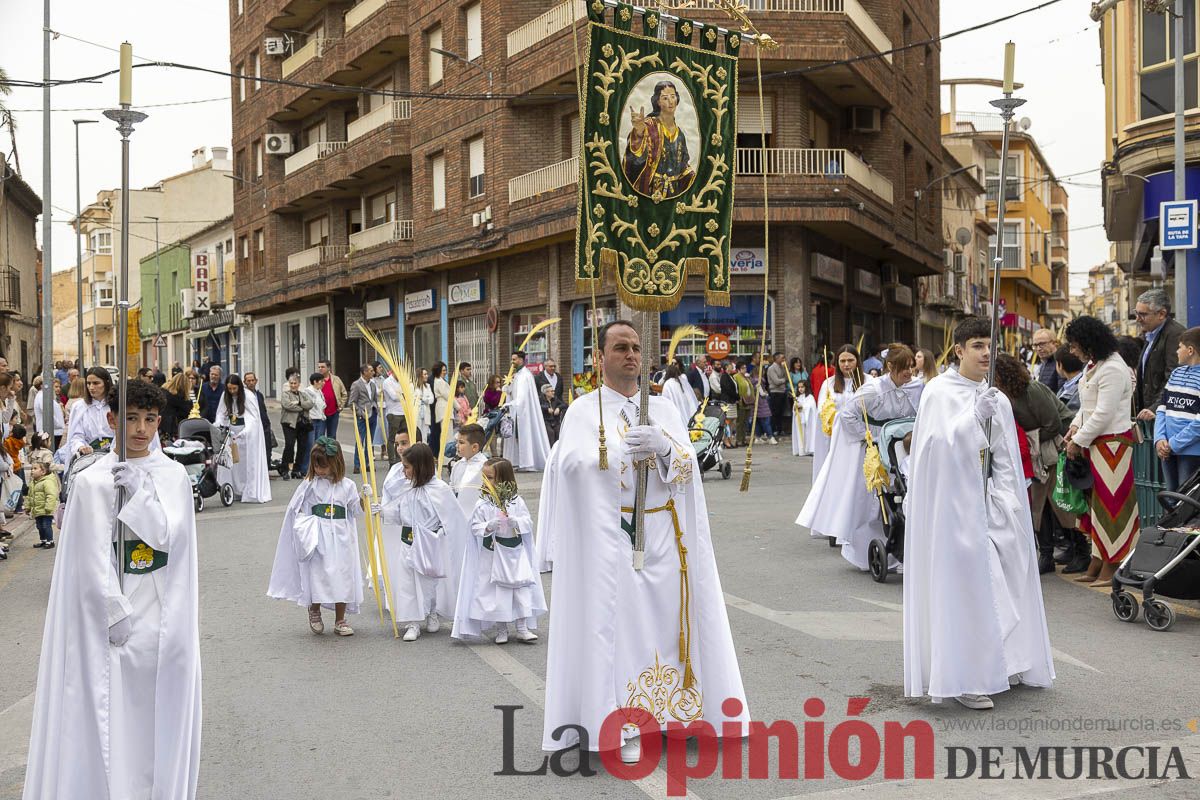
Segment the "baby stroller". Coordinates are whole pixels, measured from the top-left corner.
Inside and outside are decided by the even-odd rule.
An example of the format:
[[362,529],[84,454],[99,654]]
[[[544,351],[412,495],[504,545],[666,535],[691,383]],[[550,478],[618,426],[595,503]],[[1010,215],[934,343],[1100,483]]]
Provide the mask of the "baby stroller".
[[717,405],[710,408],[706,406],[702,414],[698,412],[693,418],[689,426],[689,432],[701,473],[715,469],[727,480],[731,477],[732,465],[723,457],[723,441],[724,411]]
[[188,419],[180,423],[179,437],[172,445],[163,448],[164,454],[185,467],[191,480],[195,510],[199,512],[203,511],[205,499],[219,493],[222,505],[228,507],[234,503],[234,489],[230,480],[231,457],[229,432],[214,425],[203,419]]
[[914,416],[887,421],[881,428],[879,439],[881,461],[888,472],[890,485],[883,493],[882,498],[886,511],[884,523],[885,540],[872,540],[868,547],[868,566],[873,579],[877,582],[885,582],[887,578],[889,557],[893,557],[899,562],[903,562],[905,519],[903,503],[907,490],[907,477],[901,463],[908,455],[904,448],[903,440],[912,432],[915,422]]
[[1182,600],[1200,600],[1200,472],[1181,485],[1179,492],[1162,491],[1158,493],[1158,501],[1167,510],[1155,526],[1142,529],[1134,550],[1126,557],[1113,577],[1111,598],[1114,613],[1121,621],[1136,622],[1140,603],[1128,589],[1141,590],[1144,618],[1150,628],[1157,631],[1166,631],[1174,625],[1176,614],[1172,607],[1155,596],[1159,595]]

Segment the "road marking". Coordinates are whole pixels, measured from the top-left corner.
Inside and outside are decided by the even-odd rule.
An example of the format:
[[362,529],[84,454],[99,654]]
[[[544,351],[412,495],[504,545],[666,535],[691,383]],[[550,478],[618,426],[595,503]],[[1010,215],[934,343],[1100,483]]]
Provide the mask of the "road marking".
[[[520,692],[539,709],[544,708],[545,683],[542,679],[509,654],[493,644],[470,644],[470,648],[476,655]],[[647,796],[656,800],[667,796],[667,777],[663,768],[659,767],[646,778],[632,782]],[[694,800],[703,800],[689,789],[685,796]]]
[[[903,639],[902,604],[857,597],[851,599],[888,610],[884,612],[796,612],[775,610],[725,592],[726,605],[823,640],[897,642]],[[1065,652],[1052,646],[1051,651],[1055,659],[1098,674],[1104,674],[1100,670]]]
[[0,774],[14,767],[26,764],[29,739],[32,723],[35,693],[31,693],[27,695],[0,712]]

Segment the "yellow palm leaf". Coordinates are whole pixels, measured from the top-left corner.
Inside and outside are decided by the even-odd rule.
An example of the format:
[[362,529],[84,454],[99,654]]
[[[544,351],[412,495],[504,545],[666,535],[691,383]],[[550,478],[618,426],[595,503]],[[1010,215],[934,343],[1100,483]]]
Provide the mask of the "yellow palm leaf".
[[399,385],[402,406],[411,441],[415,441],[420,419],[420,397],[418,389],[415,367],[409,363],[402,360],[391,346],[382,340],[360,323],[358,327],[367,343],[377,352],[380,358],[387,366]]
[[532,338],[538,333],[552,325],[558,323],[561,318],[549,318],[537,324],[528,332],[523,340],[519,349],[525,351]]
[[669,364],[674,361],[677,348],[684,338],[695,336],[702,336],[706,333],[696,325],[681,325],[674,331],[670,340],[667,355],[666,363]]
[[445,449],[449,439],[452,428],[453,416],[455,406],[454,399],[460,373],[455,369],[449,384],[450,397],[447,403],[442,419],[439,449],[437,455],[437,475],[440,476],[445,461]]

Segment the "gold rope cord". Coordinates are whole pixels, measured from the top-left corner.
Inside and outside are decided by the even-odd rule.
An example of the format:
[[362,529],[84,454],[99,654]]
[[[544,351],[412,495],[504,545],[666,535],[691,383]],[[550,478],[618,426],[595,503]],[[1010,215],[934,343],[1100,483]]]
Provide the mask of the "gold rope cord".
[[[758,399],[758,394],[761,390],[766,358],[765,341],[769,299],[769,211],[767,171],[764,167],[762,172],[764,219],[764,268],[763,311],[760,344],[761,354],[754,395],[754,413],[751,417],[750,435],[747,444],[744,468],[740,491],[745,492],[749,491],[752,467],[752,452],[756,430]],[[765,107],[763,97],[761,65],[761,47],[755,47],[756,74],[760,119],[760,162],[765,165],[767,156],[765,127],[761,123],[765,118]]]

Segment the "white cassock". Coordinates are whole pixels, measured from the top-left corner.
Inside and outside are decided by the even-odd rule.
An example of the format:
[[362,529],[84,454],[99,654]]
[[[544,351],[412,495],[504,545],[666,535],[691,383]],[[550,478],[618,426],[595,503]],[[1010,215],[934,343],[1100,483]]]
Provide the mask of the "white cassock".
[[527,368],[522,367],[513,376],[507,399],[510,415],[515,425],[515,432],[509,456],[509,446],[505,447],[506,455],[516,470],[543,470],[550,451],[550,447],[534,377]]
[[264,442],[264,431],[261,419],[257,394],[244,388],[245,414],[239,417],[228,409],[224,394],[220,402],[215,422],[216,426],[231,428],[238,447],[239,461],[232,466],[232,480],[235,493],[246,503],[266,503],[271,501],[269,470]]
[[[40,434],[44,432],[43,410],[42,406],[43,398],[43,390],[39,389],[34,396],[29,412],[34,417],[35,431]],[[54,434],[55,438],[65,433],[66,428],[63,407],[56,399],[52,402],[54,422]]]
[[695,391],[683,376],[665,380],[662,391],[662,397],[670,402],[677,409],[686,431],[689,426],[697,411],[699,405],[697,401]]
[[[71,411],[67,432],[66,441],[63,447],[63,463],[69,463],[82,447],[89,446],[95,450],[109,447],[115,434],[108,422],[109,405],[105,402],[92,399],[90,403],[83,401],[78,402]],[[158,435],[151,438],[150,449],[152,453],[162,448]]]
[[467,521],[450,486],[437,477],[420,487],[405,486],[394,495],[384,487],[386,499],[382,504],[382,540],[385,551],[392,596],[387,599],[397,622],[422,622],[432,610],[442,617],[454,619],[463,559],[470,534]]
[[816,405],[812,395],[806,394],[798,398],[794,398],[792,420],[792,451],[794,456],[800,456],[813,454],[817,437],[820,432],[820,424],[817,418]]
[[907,513],[904,590],[904,676],[906,697],[950,698],[969,693],[991,695],[1008,690],[1010,675],[1029,685],[1047,687],[1055,678],[1039,579],[1035,542],[1014,419],[1009,401],[1002,393],[992,427],[993,472],[985,499],[980,456],[988,441],[974,413],[975,397],[985,387],[952,370],[926,385],[913,434],[910,483],[905,505]]
[[[392,571],[391,560],[403,558],[400,537],[401,532],[398,526],[388,525],[380,513],[378,518],[380,522],[379,534],[377,538],[377,555],[380,572],[387,575],[387,581],[381,581],[380,589],[383,593],[385,608],[392,608],[395,600],[386,593],[391,581]],[[388,471],[380,491],[381,495],[378,501],[381,507],[394,503],[411,485],[404,472],[403,461],[397,461]]]
[[[109,453],[77,476],[65,514],[50,587],[23,795],[24,800],[75,800],[79,798],[195,798],[200,755],[201,723],[201,674],[199,645],[196,535],[190,481],[184,468],[159,451],[131,462],[145,477],[120,513],[129,530],[122,564],[127,570],[123,592],[118,585],[113,514],[116,492],[111,469],[118,459]],[[128,615],[131,635],[121,647],[109,643],[109,627]]]
[[840,546],[854,536],[874,537],[883,534],[878,499],[866,487],[863,469],[865,450],[861,412],[850,392],[832,395],[841,409],[835,418],[829,453],[816,476],[800,513],[794,523],[809,529],[812,536],[833,538]]
[[537,618],[548,611],[544,591],[534,562],[533,525],[529,511],[523,499],[518,496],[508,505],[505,516],[487,499],[479,499],[469,520],[472,537],[466,548],[452,637],[458,639],[480,638],[485,630],[497,624],[523,621],[530,630],[536,629]]
[[[888,374],[877,378],[869,378],[855,394],[855,401],[847,406],[838,414],[845,422],[846,430],[861,438],[865,438],[865,431],[869,422],[872,438],[882,452],[886,446],[880,436],[883,422],[903,418],[910,418],[916,415],[924,384],[914,379],[899,388]],[[859,569],[865,571],[869,569],[868,555],[870,540],[884,538],[881,511],[878,498],[870,492],[872,499],[872,518],[869,524],[860,524],[849,529],[842,542],[841,554],[846,560]],[[865,477],[860,463],[856,480],[865,487]],[[894,570],[900,568],[900,563],[890,555],[888,568]],[[869,420],[863,419],[864,410]]]
[[469,521],[475,509],[475,505],[480,498],[482,468],[488,459],[487,455],[481,452],[468,459],[460,459],[456,461],[451,470],[450,485],[457,497],[465,519]]
[[[705,499],[693,448],[673,406],[660,397],[650,397],[650,416],[673,443],[669,455],[656,458],[648,481],[644,570],[633,570],[632,522],[636,474],[624,443],[625,431],[638,421],[638,401],[605,386],[575,400],[566,414],[551,471],[547,472],[538,521],[539,537],[553,530],[555,587],[547,665],[543,749],[558,750],[573,746],[580,737],[573,727],[554,738],[561,726],[580,726],[588,732],[587,749],[599,750],[601,726],[611,711],[633,705],[652,713],[661,722],[705,719],[720,733],[724,722],[746,724],[749,715],[712,545]],[[690,622],[690,664],[696,680],[694,686],[684,688],[685,663],[681,653],[681,591],[687,589],[685,632]],[[599,402],[602,392],[609,470],[598,469]],[[727,718],[721,705],[728,697],[741,701],[741,713]],[[677,535],[686,555],[687,570],[683,573]]]
[[832,434],[826,435],[821,425],[820,416],[820,410],[824,405],[828,397],[832,396],[838,411],[853,399],[854,387],[853,381],[846,379],[846,390],[840,393],[836,392],[834,386],[835,375],[830,375],[822,384],[819,395],[816,399],[816,429],[813,447],[813,471],[814,481],[821,470],[832,446]]
[[348,613],[358,613],[363,598],[364,582],[358,540],[357,521],[363,514],[357,485],[347,478],[335,484],[324,477],[311,480],[305,479],[296,490],[288,506],[281,529],[267,596],[293,602],[306,608],[315,602],[332,609],[336,603],[346,603]]

